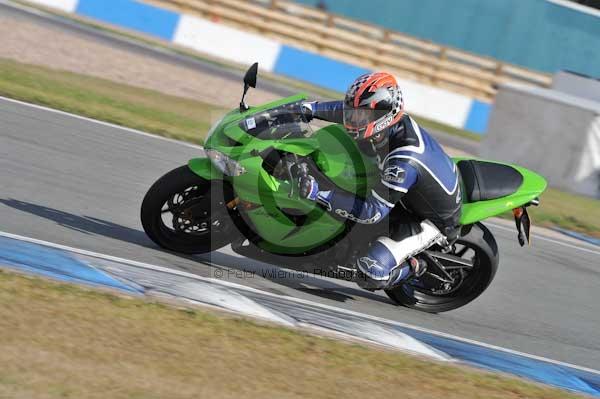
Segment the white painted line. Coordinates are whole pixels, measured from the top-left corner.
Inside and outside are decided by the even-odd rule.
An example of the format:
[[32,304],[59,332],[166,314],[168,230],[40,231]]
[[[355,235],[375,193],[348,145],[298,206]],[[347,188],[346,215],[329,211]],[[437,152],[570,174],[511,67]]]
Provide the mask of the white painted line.
[[[164,137],[134,129],[125,127],[70,113],[46,107],[0,96],[0,101],[5,101],[18,104],[36,109],[71,117],[78,119],[124,131],[151,138],[202,150],[204,150],[202,146]],[[532,237],[574,249],[598,255],[600,255],[600,251],[590,249],[571,244],[555,239],[549,238],[539,234],[534,234]],[[485,223],[503,230],[512,231],[513,230],[497,224],[495,223],[487,222]],[[590,245],[589,244],[582,242],[582,244]]]
[[[544,241],[550,242],[554,244],[561,245],[569,248],[586,252],[597,255],[600,255],[600,251],[591,249],[581,246],[579,246],[562,241],[537,234],[531,236],[537,239]],[[512,229],[495,223],[485,222],[485,224],[501,230],[507,231],[514,232],[516,237],[516,228]]]
[[269,309],[242,295],[237,292],[211,283],[201,282],[190,282],[188,283],[176,284],[167,288],[160,288],[158,291],[190,300],[208,304],[246,315],[278,323],[290,327],[295,327],[295,322],[291,319],[279,315]]
[[395,321],[336,307],[289,296],[279,295],[239,284],[225,281],[208,278],[181,271],[137,261],[130,260],[113,256],[67,246],[37,239],[0,231],[0,236],[63,250],[87,256],[126,264],[146,269],[168,273],[228,287],[269,297],[281,299],[296,303],[332,311],[403,328],[409,329],[482,347],[545,362],[551,364],[576,369],[582,371],[600,375],[600,371],[564,362],[554,360],[509,349],[425,328]]
[[126,127],[102,121],[78,115],[59,110],[25,102],[5,97],[0,96],[0,101],[4,101],[48,112],[70,117],[77,119],[123,131],[154,139],[182,145],[188,147],[203,150],[202,146],[173,139],[157,135]]
[[407,334],[371,321],[361,321],[359,322],[347,320],[341,320],[338,318],[337,325],[328,327],[330,330],[341,331],[374,342],[382,344],[386,346],[432,358],[439,361],[453,361],[452,357],[414,338]]
[[329,336],[337,337],[343,340],[362,343],[370,345],[377,345],[386,348],[400,350],[407,353],[423,357],[430,357],[434,360],[450,363],[460,363],[460,360],[453,358],[446,354],[440,352],[432,348],[428,348],[437,352],[432,358],[429,354],[416,351],[413,351],[405,346],[399,347],[393,344],[391,345],[380,339],[373,340],[365,337],[329,328],[324,327],[306,322],[297,322],[297,327],[312,331],[318,334]]

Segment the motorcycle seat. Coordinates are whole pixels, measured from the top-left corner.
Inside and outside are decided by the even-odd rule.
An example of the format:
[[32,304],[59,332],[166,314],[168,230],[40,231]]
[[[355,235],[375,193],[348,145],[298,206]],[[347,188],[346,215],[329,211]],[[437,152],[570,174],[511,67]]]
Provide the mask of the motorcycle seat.
[[490,162],[474,160],[461,160],[457,164],[463,182],[465,193],[469,202],[475,202],[495,199],[510,195],[516,192],[522,184],[523,180],[523,176],[517,170],[512,167],[507,165]]

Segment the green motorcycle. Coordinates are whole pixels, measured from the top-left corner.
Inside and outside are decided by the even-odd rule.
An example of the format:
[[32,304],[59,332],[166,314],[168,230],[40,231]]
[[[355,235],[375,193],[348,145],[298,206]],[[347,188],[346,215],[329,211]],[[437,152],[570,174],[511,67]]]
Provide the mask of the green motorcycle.
[[[257,68],[255,63],[244,77],[244,94],[239,108],[228,113],[209,130],[205,144],[205,156],[195,159],[161,177],[150,189],[143,200],[141,218],[144,230],[155,243],[168,250],[186,254],[207,253],[229,245],[238,254],[284,267],[349,280],[357,279],[356,259],[367,251],[366,245],[399,221],[403,213],[392,211],[382,223],[365,225],[331,212],[298,195],[298,178],[309,173],[323,182],[325,189],[336,187],[364,197],[379,178],[376,160],[365,155],[339,124],[332,124],[318,128],[291,111],[307,97],[299,95],[251,108],[243,102],[248,88],[256,86]],[[530,221],[526,207],[539,204],[538,198],[548,185],[543,177],[522,167],[474,159],[454,158],[460,172],[463,197],[460,238],[444,247],[435,244],[416,256],[427,262],[427,272],[385,292],[396,303],[427,312],[437,313],[461,307],[479,296],[490,284],[497,270],[499,259],[497,243],[491,233],[480,221],[513,210],[520,244],[529,243]]]

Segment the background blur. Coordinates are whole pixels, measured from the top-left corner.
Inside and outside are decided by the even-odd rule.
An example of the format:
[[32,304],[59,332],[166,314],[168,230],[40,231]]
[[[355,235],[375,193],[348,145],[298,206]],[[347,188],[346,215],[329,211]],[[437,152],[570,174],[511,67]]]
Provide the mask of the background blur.
[[[575,2],[539,0],[456,0],[451,2],[435,0],[402,0],[398,1],[376,0],[365,2],[346,0],[329,0],[325,3],[331,12],[378,25],[444,45],[454,47],[539,71],[553,73],[558,70],[565,69],[591,75],[600,75],[600,53],[598,49],[598,39],[600,32],[598,13],[592,6],[600,7],[600,1],[581,1]],[[315,5],[315,0],[297,0],[300,4]],[[586,7],[577,7],[578,3],[590,5]]]
[[[315,98],[339,98],[356,76],[375,70],[388,70],[396,75],[403,89],[407,109],[431,130],[466,138],[476,143],[454,146],[468,153],[521,164],[545,175],[554,187],[596,198],[600,197],[600,53],[600,13],[597,2],[557,0],[458,0],[450,2],[435,0],[414,0],[354,2],[349,0],[109,0],[32,0],[22,4],[35,4],[64,15],[183,54],[224,66],[222,70],[241,70],[257,60],[266,82],[279,81],[255,95],[258,103],[303,89]],[[73,42],[76,37],[61,34],[56,43],[40,38],[51,37],[38,26],[7,19],[4,28],[4,57],[97,76],[208,102],[218,107],[234,107],[238,94],[228,90],[238,90],[234,79],[215,76],[204,69],[199,73],[173,73],[156,63],[156,57],[132,58],[132,54]],[[17,41],[33,45],[15,47]]]

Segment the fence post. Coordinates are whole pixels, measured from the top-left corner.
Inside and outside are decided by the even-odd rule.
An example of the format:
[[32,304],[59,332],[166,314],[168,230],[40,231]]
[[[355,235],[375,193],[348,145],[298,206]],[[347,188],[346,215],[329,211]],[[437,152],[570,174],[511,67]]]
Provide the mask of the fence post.
[[[219,16],[212,13],[211,11],[207,10],[206,12],[202,11],[202,15],[206,16],[208,19],[214,22],[220,22],[220,18]],[[214,5],[214,1],[212,0],[204,0],[207,5],[210,6]],[[189,2],[186,2],[186,6],[188,3]]]
[[391,33],[388,29],[384,29],[383,34],[383,42],[385,43],[389,43],[391,38]]
[[[381,36],[381,43],[389,43],[390,41],[390,31],[386,29],[382,29]],[[378,49],[374,52],[379,56],[384,55],[386,50],[385,50],[382,48],[376,48]]]
[[494,69],[494,74],[496,78],[495,82],[492,83],[492,88],[497,91],[500,80],[504,73],[504,64],[501,62],[497,62],[495,70]]
[[442,68],[441,65],[447,58],[447,47],[443,46],[439,49],[438,55],[438,59],[435,65],[434,72],[432,79],[432,83],[438,84],[439,82],[438,74],[439,74]]
[[334,16],[333,14],[328,14],[327,17],[326,22],[326,26],[331,28],[332,27],[335,25]]

